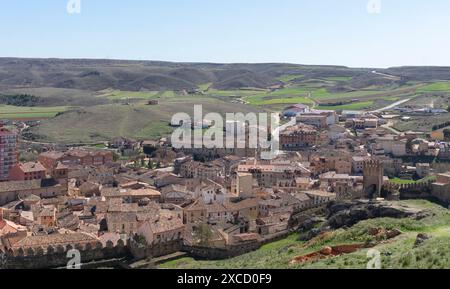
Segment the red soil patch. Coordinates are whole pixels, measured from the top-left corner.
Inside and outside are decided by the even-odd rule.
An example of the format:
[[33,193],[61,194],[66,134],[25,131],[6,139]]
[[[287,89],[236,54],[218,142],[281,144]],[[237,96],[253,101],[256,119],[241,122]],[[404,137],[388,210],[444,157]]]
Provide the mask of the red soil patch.
[[340,255],[353,253],[363,248],[367,248],[365,244],[352,244],[348,245],[342,245],[331,247],[325,247],[319,251],[302,256],[296,257],[288,264],[292,265],[297,264],[302,264],[308,262],[314,261]]

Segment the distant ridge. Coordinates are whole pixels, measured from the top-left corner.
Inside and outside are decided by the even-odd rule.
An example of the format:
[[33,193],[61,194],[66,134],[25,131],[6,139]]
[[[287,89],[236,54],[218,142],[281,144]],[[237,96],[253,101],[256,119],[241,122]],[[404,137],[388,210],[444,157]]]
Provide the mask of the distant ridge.
[[[283,63],[258,63],[254,64],[236,63],[227,64],[213,63],[197,63],[133,60],[83,59],[62,59],[50,58],[46,59],[28,58],[0,58],[0,89],[19,88],[48,87],[97,91],[110,88],[114,89],[135,91],[142,90],[192,90],[203,84],[210,83],[212,88],[228,90],[250,87],[257,88],[266,88],[283,84],[278,78],[287,75],[301,75],[304,80],[322,77],[347,77],[362,78],[365,83],[360,85],[356,82],[355,87],[369,84],[373,81],[378,82],[379,76],[371,74],[372,68],[349,68],[344,66],[322,65],[306,65]],[[440,80],[450,80],[450,67],[397,67],[375,70],[408,80],[419,80],[423,81]]]

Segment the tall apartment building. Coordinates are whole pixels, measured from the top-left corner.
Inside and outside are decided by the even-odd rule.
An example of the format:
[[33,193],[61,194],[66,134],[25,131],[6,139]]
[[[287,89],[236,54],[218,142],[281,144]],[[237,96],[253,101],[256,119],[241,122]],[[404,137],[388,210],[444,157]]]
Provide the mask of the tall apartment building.
[[0,182],[9,180],[9,172],[11,168],[17,164],[18,160],[18,152],[17,143],[18,141],[17,134],[10,131],[3,127],[3,125],[0,121]]

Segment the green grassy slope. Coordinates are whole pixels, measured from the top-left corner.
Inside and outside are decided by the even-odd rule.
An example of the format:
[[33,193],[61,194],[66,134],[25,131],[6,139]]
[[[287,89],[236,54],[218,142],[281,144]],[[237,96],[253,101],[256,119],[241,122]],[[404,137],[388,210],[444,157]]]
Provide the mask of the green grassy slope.
[[[292,266],[288,264],[293,258],[320,250],[325,246],[331,246],[361,243],[373,241],[383,241],[373,248],[381,252],[382,268],[450,268],[450,211],[428,201],[416,200],[414,201],[401,201],[403,205],[428,211],[431,215],[419,221],[411,219],[394,219],[386,218],[363,221],[348,229],[335,230],[328,238],[319,241],[307,247],[304,242],[298,241],[298,235],[294,234],[287,238],[264,246],[256,251],[227,260],[215,261],[197,261],[191,258],[184,258],[168,262],[159,266],[163,268],[234,269],[253,268],[257,269],[276,268],[358,268],[362,269],[366,268],[368,260],[367,256],[368,248],[349,254]],[[403,234],[389,241],[378,240],[367,232],[372,228],[399,229]],[[415,239],[418,233],[428,233],[432,238],[419,247],[414,247]]]
[[194,105],[203,105],[203,116],[210,112],[215,112],[223,114],[237,112],[257,112],[258,110],[250,106],[226,102],[221,100],[209,97],[196,95],[171,97],[160,100],[159,105],[144,105],[145,102],[128,105],[118,104],[103,105],[83,108],[65,113],[53,119],[45,121],[39,126],[32,129],[32,131],[40,140],[48,142],[55,141],[67,143],[90,142],[109,140],[116,137],[128,137],[140,139],[156,139],[162,136],[170,134],[172,130],[169,126],[169,122],[175,113],[183,112],[193,116],[193,111]]

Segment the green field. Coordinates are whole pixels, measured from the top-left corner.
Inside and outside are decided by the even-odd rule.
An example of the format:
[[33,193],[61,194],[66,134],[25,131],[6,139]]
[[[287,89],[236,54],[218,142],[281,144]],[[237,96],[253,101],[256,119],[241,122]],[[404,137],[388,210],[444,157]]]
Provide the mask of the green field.
[[436,177],[432,176],[428,177],[427,177],[420,180],[415,181],[413,180],[409,180],[397,178],[389,180],[392,183],[401,185],[414,184],[425,182],[432,181],[436,179]]
[[199,85],[198,88],[203,91],[207,91],[213,84],[214,83],[207,83],[205,84]]
[[362,110],[366,109],[370,107],[374,104],[374,101],[366,101],[362,102],[357,102],[349,104],[344,105],[332,106],[321,106],[317,107],[318,109],[329,110]]
[[395,102],[400,100],[400,98],[398,97],[386,97],[384,98],[383,99],[383,100]]
[[378,94],[383,93],[383,92],[373,90],[365,91],[366,90],[359,91],[355,91],[343,93],[330,93],[327,91],[325,91],[322,89],[319,90],[314,92],[313,93],[312,97],[316,100],[324,101],[328,100],[347,99],[354,99],[362,97],[366,97],[375,96]]
[[186,113],[192,116],[194,105],[203,105],[203,115],[212,112],[216,112],[220,114],[239,112],[245,113],[261,111],[254,107],[241,104],[232,103],[215,98],[199,95],[185,95],[187,96],[175,95],[177,96],[166,98],[162,98],[158,105],[146,105],[143,103],[137,103],[128,105],[118,104],[101,105],[77,109],[63,114],[55,118],[43,121],[39,126],[32,128],[31,132],[38,136],[39,140],[47,142],[78,143],[88,143],[106,141],[119,137],[127,137],[141,140],[154,139],[158,139],[162,136],[167,136],[173,131],[169,124],[172,116],[177,113]]
[[427,93],[428,92],[450,92],[450,82],[436,82],[422,87],[417,90],[419,92]]
[[353,77],[349,76],[348,77],[344,76],[342,77],[325,77],[322,79],[333,81],[344,82],[349,81],[353,79]]
[[[367,256],[368,249],[363,249],[353,253],[291,266],[289,263],[293,258],[320,250],[325,246],[333,246],[347,244],[357,244],[370,242],[381,241],[367,232],[372,228],[397,229],[401,231],[401,235],[389,241],[380,243],[373,248],[381,252],[381,263],[383,268],[406,268],[410,269],[427,268],[450,268],[450,214],[448,210],[438,205],[422,200],[410,201],[400,201],[401,205],[422,209],[430,213],[428,217],[418,221],[410,218],[404,219],[396,219],[386,218],[363,221],[350,228],[336,230],[327,238],[314,242],[307,247],[304,242],[298,240],[298,234],[294,234],[283,240],[268,244],[256,251],[226,260],[212,261],[202,261],[189,258],[183,258],[162,264],[160,268],[179,269],[307,269],[317,268],[330,269],[347,269],[352,268],[365,269],[369,260]],[[432,238],[419,247],[414,247],[414,242],[418,233],[428,233]]]
[[4,105],[0,105],[0,119],[40,119],[51,118],[58,114],[58,113],[63,112],[71,108],[65,106],[51,107],[23,107]]
[[249,104],[254,105],[260,106],[262,105],[283,104],[296,104],[300,103],[305,104],[313,104],[313,101],[305,97],[300,96],[298,97],[293,96],[289,96],[281,98],[273,98],[262,95],[257,95],[259,96],[255,96],[249,97],[245,99]]
[[123,91],[113,90],[111,91],[105,91],[100,94],[99,97],[105,97],[111,100],[129,99],[151,99],[156,98],[165,92],[151,91],[137,91],[139,92],[131,91]]
[[249,89],[233,90],[225,90],[209,89],[207,93],[207,94],[211,96],[230,97],[243,97],[264,93],[267,91],[265,90]]
[[284,104],[293,104],[298,103],[309,104],[313,104],[313,101],[307,98],[307,97],[311,91],[311,89],[304,87],[289,87],[267,93],[260,93],[246,97],[243,99],[249,103],[249,104],[259,106],[263,105]]
[[376,100],[378,99],[390,101],[397,101],[404,93],[404,89],[392,90],[393,91],[373,90],[362,90],[343,93],[332,93],[325,87],[301,86],[288,86],[288,87],[270,92],[260,93],[262,92],[255,92],[254,94],[246,96],[242,96],[245,101],[254,106],[262,106],[282,104],[290,104],[301,103],[303,104],[312,105],[316,102],[321,103],[359,99],[348,105],[334,106],[323,105],[323,109],[340,110],[362,110],[373,106]]
[[[343,100],[348,100],[358,98],[367,98],[371,96],[375,96],[384,92],[376,91],[357,91],[345,93],[330,93],[326,88],[306,87],[300,86],[302,87],[290,87],[278,90],[268,93],[261,93],[243,98],[250,104],[259,106],[263,105],[282,104],[293,104],[295,103],[312,104],[316,101]],[[334,107],[330,109],[362,109],[373,104],[373,101],[366,101],[356,102],[350,105],[339,107]],[[311,95],[311,99],[307,98]]]

